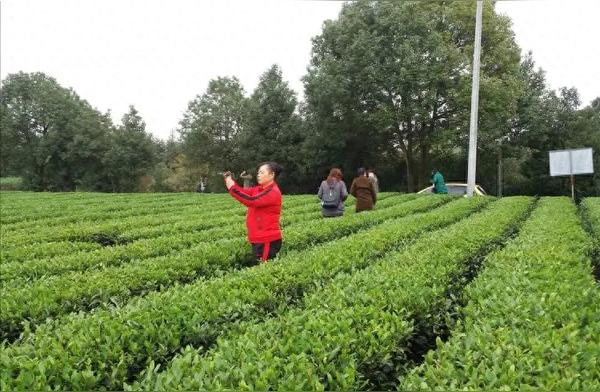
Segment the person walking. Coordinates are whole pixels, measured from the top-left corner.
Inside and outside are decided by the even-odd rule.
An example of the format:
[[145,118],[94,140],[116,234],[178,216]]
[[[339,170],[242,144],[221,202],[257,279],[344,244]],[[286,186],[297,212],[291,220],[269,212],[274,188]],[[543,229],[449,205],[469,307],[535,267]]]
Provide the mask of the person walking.
[[247,171],[242,171],[242,172],[240,175],[240,179],[244,180],[243,181],[243,188],[250,188],[251,186],[252,175],[246,172]]
[[367,175],[367,171],[362,167],[357,170],[357,177],[353,181],[351,185],[350,192],[356,199],[356,212],[359,212],[367,210],[372,210],[376,204],[377,198],[372,182],[369,179]]
[[432,177],[431,182],[433,186],[432,191],[433,193],[438,194],[447,194],[448,192],[445,183],[443,175],[437,169],[433,169],[432,172]]
[[332,168],[330,171],[328,176],[321,184],[318,191],[318,197],[321,202],[321,210],[323,217],[336,217],[344,215],[344,202],[347,198],[348,194],[346,186],[343,180],[342,173],[339,168]]
[[258,186],[247,188],[242,188],[234,181],[230,172],[224,172],[225,184],[231,196],[247,207],[246,224],[248,232],[248,240],[252,247],[253,254],[259,261],[264,263],[276,257],[282,246],[282,235],[280,225],[282,202],[282,196],[276,180],[282,171],[282,167],[274,162],[265,162],[259,166],[256,177]]
[[373,185],[374,191],[376,195],[378,195],[379,191],[378,179],[373,169],[369,169],[368,172],[368,177],[369,179]]

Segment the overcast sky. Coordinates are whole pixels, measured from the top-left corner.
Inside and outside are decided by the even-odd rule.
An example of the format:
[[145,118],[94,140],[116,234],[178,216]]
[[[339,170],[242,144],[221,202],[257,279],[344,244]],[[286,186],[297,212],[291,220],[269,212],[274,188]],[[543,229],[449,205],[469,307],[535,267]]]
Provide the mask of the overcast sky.
[[[218,76],[238,76],[249,95],[257,84],[259,76],[274,62],[281,66],[284,77],[302,99],[302,78],[309,62],[312,37],[319,34],[324,20],[336,18],[342,3],[334,1],[183,0],[2,0],[1,4],[0,75],[3,80],[8,73],[41,71],[55,78],[63,86],[70,87],[102,112],[110,109],[116,124],[132,103],[137,108],[147,124],[147,129],[160,138],[166,138],[176,127],[190,100],[205,91],[209,80]],[[600,94],[600,0],[515,0],[500,2],[496,9],[512,17],[517,41],[524,52],[532,49],[535,61],[545,70],[550,87],[573,86],[579,90],[584,106]]]

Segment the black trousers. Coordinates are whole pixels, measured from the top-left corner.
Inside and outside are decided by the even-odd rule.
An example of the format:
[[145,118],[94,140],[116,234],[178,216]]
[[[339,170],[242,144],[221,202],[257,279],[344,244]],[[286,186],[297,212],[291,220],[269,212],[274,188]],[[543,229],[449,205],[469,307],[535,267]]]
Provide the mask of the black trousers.
[[281,239],[266,243],[252,243],[252,248],[254,256],[260,261],[266,261],[275,258],[278,253],[281,249],[282,245],[282,240]]

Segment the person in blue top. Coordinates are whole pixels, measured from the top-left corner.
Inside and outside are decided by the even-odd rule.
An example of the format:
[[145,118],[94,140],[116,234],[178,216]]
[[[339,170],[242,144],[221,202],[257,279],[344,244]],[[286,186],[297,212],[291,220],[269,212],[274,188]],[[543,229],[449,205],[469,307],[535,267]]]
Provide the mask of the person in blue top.
[[447,194],[448,192],[445,183],[443,175],[437,169],[433,169],[432,172],[432,177],[431,181],[433,186],[432,192],[436,194]]

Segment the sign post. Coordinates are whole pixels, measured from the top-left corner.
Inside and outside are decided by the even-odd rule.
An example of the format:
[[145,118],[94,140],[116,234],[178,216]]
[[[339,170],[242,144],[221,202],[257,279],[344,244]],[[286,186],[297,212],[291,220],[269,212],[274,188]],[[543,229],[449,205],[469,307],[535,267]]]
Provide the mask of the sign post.
[[549,151],[550,175],[553,176],[570,176],[572,198],[575,202],[575,175],[588,174],[594,174],[593,157],[593,152],[592,148],[580,148],[582,149],[560,150]]

